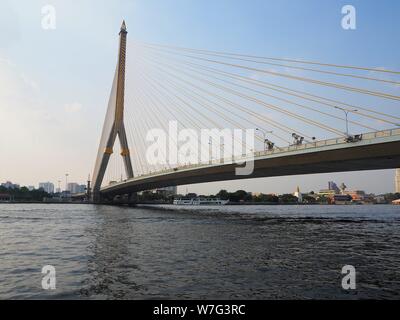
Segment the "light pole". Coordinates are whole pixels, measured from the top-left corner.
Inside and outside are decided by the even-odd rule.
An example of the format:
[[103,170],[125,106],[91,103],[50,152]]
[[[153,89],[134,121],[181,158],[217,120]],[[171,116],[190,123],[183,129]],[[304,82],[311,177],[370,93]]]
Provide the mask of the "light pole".
[[212,139],[210,136],[209,141],[209,164],[212,164]]
[[349,137],[349,129],[348,118],[348,114],[352,112],[358,112],[358,110],[356,109],[347,109],[335,106],[336,109],[341,110],[345,113],[346,129],[346,136]]
[[268,150],[267,149],[267,141],[268,141],[266,137],[267,133],[271,134],[274,132],[272,131],[266,131],[259,128],[256,128],[256,131],[258,131],[262,133],[263,135],[264,147],[264,151]]
[[67,172],[65,175],[66,186],[65,184],[65,191],[68,191],[68,178],[69,174]]

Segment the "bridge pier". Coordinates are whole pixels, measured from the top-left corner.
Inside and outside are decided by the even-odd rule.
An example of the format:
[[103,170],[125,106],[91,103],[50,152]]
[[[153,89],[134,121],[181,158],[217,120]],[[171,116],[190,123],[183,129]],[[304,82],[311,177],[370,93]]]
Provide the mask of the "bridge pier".
[[129,204],[127,205],[132,206],[133,206],[137,204],[137,202],[138,196],[137,198],[137,194],[136,192],[134,193],[129,194]]
[[91,199],[94,204],[100,204],[101,202],[101,195],[99,190],[93,190]]
[[100,190],[96,191],[92,191],[92,202],[95,204],[107,204],[124,205],[133,206],[137,204],[137,194],[136,192],[132,193],[119,195],[115,195],[110,198],[111,197],[103,197],[100,192]]

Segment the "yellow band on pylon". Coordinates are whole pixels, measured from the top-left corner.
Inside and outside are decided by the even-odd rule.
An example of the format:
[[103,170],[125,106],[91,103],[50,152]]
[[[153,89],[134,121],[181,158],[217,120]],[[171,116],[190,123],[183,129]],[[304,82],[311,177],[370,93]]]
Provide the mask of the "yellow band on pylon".
[[128,156],[130,153],[129,149],[123,149],[121,153],[121,156]]
[[111,154],[109,155],[113,154],[113,148],[106,148],[104,152],[106,154]]

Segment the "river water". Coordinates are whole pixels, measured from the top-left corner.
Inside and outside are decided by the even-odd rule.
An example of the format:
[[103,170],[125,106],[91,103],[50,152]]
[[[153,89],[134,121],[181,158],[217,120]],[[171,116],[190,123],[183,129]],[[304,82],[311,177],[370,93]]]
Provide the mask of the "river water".
[[[400,207],[390,206],[264,206],[180,207],[132,208],[86,205],[0,204],[0,299],[268,299],[400,299]],[[356,269],[357,290],[349,292],[341,289],[342,269],[346,265],[353,265]],[[56,271],[56,290],[43,290],[41,268],[46,265],[53,265]]]

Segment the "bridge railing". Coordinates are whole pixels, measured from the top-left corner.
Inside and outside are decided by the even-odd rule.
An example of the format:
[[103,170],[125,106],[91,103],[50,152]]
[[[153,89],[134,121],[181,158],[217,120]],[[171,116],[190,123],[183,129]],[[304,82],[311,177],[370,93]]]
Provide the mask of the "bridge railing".
[[[219,159],[204,163],[190,164],[173,168],[141,175],[135,178],[143,178],[157,175],[161,175],[175,172],[183,170],[187,170],[220,164],[228,164],[244,162],[260,157],[263,157],[271,155],[282,154],[294,151],[306,150],[329,146],[345,144],[350,144],[345,137],[339,137],[341,138],[330,139],[306,143],[299,145],[292,145],[285,147],[276,147],[272,150],[258,151],[242,156],[225,159]],[[367,133],[362,134],[362,141],[387,137],[400,135],[400,127],[395,129],[391,129]]]

